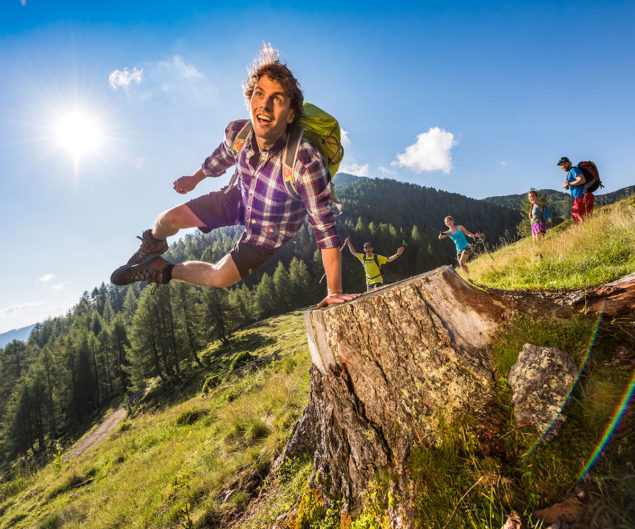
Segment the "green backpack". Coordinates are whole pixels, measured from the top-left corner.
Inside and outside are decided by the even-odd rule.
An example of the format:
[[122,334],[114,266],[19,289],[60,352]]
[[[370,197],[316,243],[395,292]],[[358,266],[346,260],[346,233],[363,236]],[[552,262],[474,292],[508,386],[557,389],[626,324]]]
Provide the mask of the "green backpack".
[[[283,178],[285,183],[291,186],[296,195],[299,195],[293,180],[293,169],[297,156],[301,140],[303,136],[321,153],[327,165],[332,180],[337,171],[344,155],[344,151],[341,141],[341,132],[337,120],[326,112],[313,104],[305,102],[303,106],[303,111],[298,125],[292,128],[289,132],[283,154]],[[252,129],[251,121],[248,121],[239,132],[235,138],[232,147],[237,155],[243,147]],[[331,190],[334,202],[341,211],[340,203],[337,199],[334,188],[331,181]]]

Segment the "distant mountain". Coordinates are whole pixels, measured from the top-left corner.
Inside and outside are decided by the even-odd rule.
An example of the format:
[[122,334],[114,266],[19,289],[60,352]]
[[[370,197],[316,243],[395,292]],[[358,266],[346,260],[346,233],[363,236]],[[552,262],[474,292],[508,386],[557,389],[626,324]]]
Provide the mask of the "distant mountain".
[[348,173],[338,172],[333,179],[333,183],[337,186],[353,182],[354,182],[365,177],[356,176]]
[[0,334],[0,349],[5,347],[9,343],[14,340],[17,340],[25,342],[27,341],[33,328],[34,328],[36,324],[34,324],[18,329],[13,330]]
[[[548,189],[542,189],[537,192],[548,194],[550,206],[554,213],[560,217],[565,219],[570,217],[571,203],[571,198],[570,193]],[[598,207],[613,203],[628,197],[635,193],[635,186],[628,186],[619,190],[610,193],[602,194],[595,194],[595,203]],[[521,202],[526,197],[526,193],[509,195],[488,197],[481,200],[512,209],[520,210]]]

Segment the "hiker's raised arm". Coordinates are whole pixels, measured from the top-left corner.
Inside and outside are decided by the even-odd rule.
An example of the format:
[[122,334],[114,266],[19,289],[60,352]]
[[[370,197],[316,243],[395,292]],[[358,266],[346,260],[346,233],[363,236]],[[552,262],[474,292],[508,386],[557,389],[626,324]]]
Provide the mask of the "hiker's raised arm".
[[332,248],[322,248],[321,251],[323,265],[326,273],[327,283],[327,295],[318,305],[318,307],[324,307],[329,305],[342,303],[353,299],[359,296],[359,294],[344,294],[342,291],[341,268],[341,254],[337,246]]
[[357,252],[358,253],[350,241],[350,237],[347,237],[345,241],[345,242],[347,245],[350,252],[353,256],[357,256]]
[[441,239],[443,239],[447,237],[448,236],[448,232],[446,231],[440,231],[439,234],[438,238]]
[[397,259],[404,251],[404,247],[399,247],[401,248],[398,248],[395,254],[387,258],[387,262],[391,262]]

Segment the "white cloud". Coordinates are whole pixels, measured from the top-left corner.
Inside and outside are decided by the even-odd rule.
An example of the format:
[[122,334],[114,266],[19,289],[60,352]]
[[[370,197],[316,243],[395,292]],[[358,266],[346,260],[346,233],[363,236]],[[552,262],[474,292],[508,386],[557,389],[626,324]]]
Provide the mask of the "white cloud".
[[200,79],[205,76],[200,72],[193,65],[185,63],[181,56],[175,54],[170,60],[164,61],[159,61],[157,64],[158,68],[162,69],[177,75],[178,77],[187,78]]
[[379,166],[378,168],[379,172],[380,172],[385,175],[393,175],[397,172],[395,170],[387,168],[383,166]]
[[437,127],[432,127],[426,132],[418,135],[416,143],[407,147],[405,152],[397,155],[397,159],[390,164],[393,166],[399,166],[411,169],[418,173],[426,171],[436,171],[440,170],[447,174],[451,171],[452,167],[451,148],[457,144],[453,133],[444,130]]
[[116,69],[109,76],[109,83],[112,89],[115,90],[120,87],[126,87],[133,83],[140,84],[143,78],[143,68],[139,69],[135,67],[130,72],[127,67],[122,70]]
[[[141,69],[133,68],[131,71],[127,68],[116,70],[110,74],[110,86],[114,89],[123,86],[127,88],[126,92],[143,100],[148,100],[160,94],[181,98],[186,97],[188,101],[195,101],[206,104],[217,99],[216,88],[196,66],[187,62],[179,55],[174,55],[166,59],[146,63]],[[142,85],[138,88],[132,86],[133,84]]]
[[30,302],[28,303],[16,304],[10,305],[0,309],[0,317],[5,317],[9,315],[25,311],[34,307],[43,305],[43,302]]
[[49,273],[39,278],[38,279],[37,281],[41,283],[47,283],[51,281],[55,276],[53,274]]
[[353,175],[367,177],[369,173],[369,164],[363,164],[363,165],[355,163],[345,164],[341,164],[338,170],[340,172],[348,173]]
[[507,161],[504,160],[500,162],[501,167],[502,166],[506,166],[507,165]]
[[348,132],[341,128],[341,143],[344,149],[345,154],[338,170],[340,172],[348,173],[353,175],[367,177],[369,173],[369,164],[361,164],[356,162],[356,158],[353,152],[352,145]]
[[54,285],[53,284],[51,288],[56,291],[60,291],[64,289],[64,284],[60,283]]
[[341,129],[341,143],[345,151],[351,147],[351,142],[347,131],[343,129]]

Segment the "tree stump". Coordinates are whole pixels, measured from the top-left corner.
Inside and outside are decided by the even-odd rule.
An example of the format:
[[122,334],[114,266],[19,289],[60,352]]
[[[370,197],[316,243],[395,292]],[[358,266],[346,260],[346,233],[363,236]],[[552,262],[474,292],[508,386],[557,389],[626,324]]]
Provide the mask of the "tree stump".
[[[479,288],[466,282],[450,266],[441,268],[382,288],[341,305],[306,311],[304,316],[312,361],[310,402],[292,435],[284,455],[293,456],[302,451],[314,451],[314,478],[319,474],[323,486],[342,500],[342,508],[353,514],[360,511],[367,486],[380,472],[390,476],[391,494],[398,499],[389,509],[392,528],[413,527],[415,493],[406,462],[413,446],[433,446],[441,440],[443,426],[468,414],[488,424],[487,411],[494,397],[494,374],[489,351],[491,340],[503,322],[520,314],[551,314],[564,317],[571,314],[573,304],[560,303],[557,296],[507,293]],[[624,295],[624,285],[620,285],[620,296]]]

